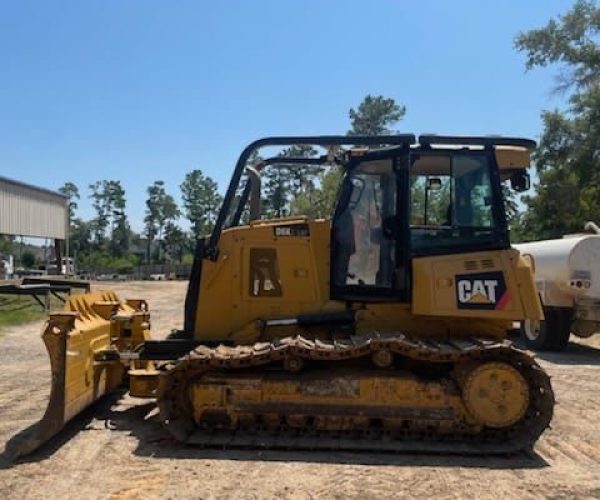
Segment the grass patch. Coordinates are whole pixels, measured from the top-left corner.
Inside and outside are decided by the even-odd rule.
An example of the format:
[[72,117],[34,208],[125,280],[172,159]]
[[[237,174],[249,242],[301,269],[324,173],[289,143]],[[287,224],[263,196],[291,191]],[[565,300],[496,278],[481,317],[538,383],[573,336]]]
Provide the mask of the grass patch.
[[[33,297],[26,295],[22,296],[0,295],[0,330],[6,327],[22,324],[43,319],[46,315],[44,309],[37,303]],[[50,305],[50,311],[58,309],[62,309],[62,302],[51,296]]]

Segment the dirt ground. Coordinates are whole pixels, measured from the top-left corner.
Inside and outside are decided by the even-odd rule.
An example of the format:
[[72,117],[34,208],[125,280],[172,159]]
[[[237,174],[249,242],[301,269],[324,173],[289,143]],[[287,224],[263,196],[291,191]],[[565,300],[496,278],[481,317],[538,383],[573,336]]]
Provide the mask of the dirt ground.
[[[551,375],[558,402],[552,429],[547,431],[537,445],[534,454],[499,458],[415,455],[384,455],[380,454],[207,451],[173,444],[155,420],[145,417],[152,408],[151,404],[122,395],[100,401],[71,422],[64,431],[29,458],[13,464],[7,453],[0,454],[0,498],[313,498],[380,497],[501,498],[600,498],[600,335],[585,342],[572,343],[566,353],[540,356],[540,362]],[[7,441],[42,417],[49,391],[49,369],[45,351],[39,336],[40,322],[0,331],[0,357],[3,375],[0,379],[0,443]],[[152,327],[156,337],[164,337],[171,328],[181,327],[185,282],[109,284],[123,296],[148,298],[153,316]]]

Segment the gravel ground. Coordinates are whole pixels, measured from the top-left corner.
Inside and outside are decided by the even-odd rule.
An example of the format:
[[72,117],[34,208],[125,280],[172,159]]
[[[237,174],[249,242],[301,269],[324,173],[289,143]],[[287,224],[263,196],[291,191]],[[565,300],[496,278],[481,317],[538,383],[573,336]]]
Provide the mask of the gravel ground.
[[[152,404],[123,395],[105,398],[76,418],[55,438],[33,455],[17,463],[12,463],[7,453],[0,454],[0,498],[237,498],[394,497],[487,498],[600,498],[600,492],[600,335],[584,342],[572,343],[566,353],[539,356],[540,362],[551,375],[558,402],[552,429],[547,431],[537,445],[534,454],[500,458],[415,455],[381,455],[375,454],[209,451],[185,447],[171,442],[154,419],[148,417]],[[0,353],[4,374],[0,381],[0,441],[5,442],[37,421],[43,414],[49,391],[49,369],[45,351],[39,336],[41,324],[37,322],[0,332]],[[161,339],[173,328],[181,327],[185,282],[140,282],[108,285],[124,297],[144,297],[151,303],[153,335]]]

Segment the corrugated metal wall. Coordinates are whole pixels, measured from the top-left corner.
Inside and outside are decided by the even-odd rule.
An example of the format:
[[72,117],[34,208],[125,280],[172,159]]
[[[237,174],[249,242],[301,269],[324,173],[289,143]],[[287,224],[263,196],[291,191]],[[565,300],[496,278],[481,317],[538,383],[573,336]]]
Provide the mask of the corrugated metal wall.
[[0,234],[17,235],[65,240],[67,238],[68,216],[68,199],[61,194],[8,179],[0,177]]

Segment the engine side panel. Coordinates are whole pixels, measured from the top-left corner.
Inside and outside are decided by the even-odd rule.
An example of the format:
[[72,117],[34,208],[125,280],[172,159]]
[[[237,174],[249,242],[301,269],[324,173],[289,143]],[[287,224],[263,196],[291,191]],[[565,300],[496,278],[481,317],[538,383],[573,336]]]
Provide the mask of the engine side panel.
[[485,318],[499,320],[542,319],[543,315],[537,294],[532,270],[514,249],[417,258],[413,259],[413,313],[428,316],[448,316],[470,318]]

